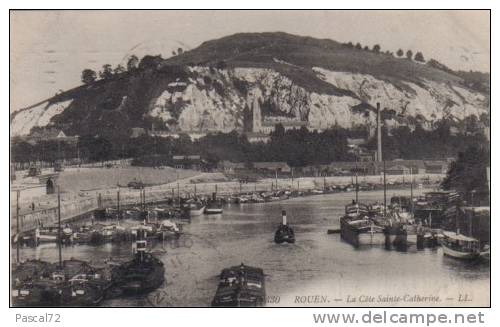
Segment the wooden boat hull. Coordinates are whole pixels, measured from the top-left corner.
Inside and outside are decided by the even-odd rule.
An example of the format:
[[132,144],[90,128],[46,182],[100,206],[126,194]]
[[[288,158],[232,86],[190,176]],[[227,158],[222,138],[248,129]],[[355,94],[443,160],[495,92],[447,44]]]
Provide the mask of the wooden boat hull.
[[12,290],[12,302],[13,306],[18,307],[51,307],[60,305],[61,301],[61,294],[54,288],[50,288],[26,283]]
[[223,209],[221,208],[205,208],[204,213],[209,215],[212,214],[221,214],[223,213]]
[[198,216],[202,215],[205,211],[205,206],[202,207],[198,209],[196,209],[192,208],[188,210],[188,212],[191,217]]
[[385,235],[382,233],[378,231],[374,232],[367,232],[359,233],[357,236],[357,242],[358,246],[372,246],[385,245]]
[[124,281],[120,286],[123,293],[130,295],[147,293],[156,289],[162,285],[164,281],[164,271],[163,267],[160,268],[156,272],[152,273],[148,276],[131,276]]
[[386,236],[382,228],[376,227],[372,229],[363,228],[359,228],[350,225],[345,217],[340,218],[341,226],[341,231],[340,229],[341,238],[348,243],[356,247],[363,246],[377,246],[386,244]]
[[221,273],[218,287],[211,304],[212,307],[257,307],[265,305],[265,299],[266,295],[265,286],[265,276],[263,270],[259,268],[242,265],[240,266],[236,266],[224,269]]
[[465,260],[472,260],[476,259],[480,257],[480,252],[464,252],[455,250],[449,247],[445,244],[443,242],[442,246],[443,252],[446,256],[458,259]]
[[116,286],[123,294],[130,295],[147,293],[161,286],[165,279],[165,271],[163,263],[159,260],[151,255],[147,253],[147,261],[141,262],[137,257],[133,260],[129,262],[126,262],[119,266],[116,271],[118,281]]

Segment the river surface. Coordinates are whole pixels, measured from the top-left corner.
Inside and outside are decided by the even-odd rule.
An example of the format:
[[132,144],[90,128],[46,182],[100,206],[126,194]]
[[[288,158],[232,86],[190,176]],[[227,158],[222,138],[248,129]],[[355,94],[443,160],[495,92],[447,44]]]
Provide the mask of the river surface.
[[[344,205],[353,199],[354,193],[336,193],[291,199],[286,201],[257,204],[233,205],[225,207],[223,215],[197,217],[184,226],[184,234],[177,243],[170,242],[154,244],[153,251],[165,264],[166,281],[160,289],[140,297],[110,299],[103,302],[102,306],[209,306],[217,287],[218,275],[223,268],[243,263],[263,268],[266,275],[267,306],[488,306],[490,302],[490,262],[467,263],[443,256],[441,248],[419,250],[411,248],[404,252],[379,248],[355,248],[341,240],[339,234],[327,234],[328,228],[339,228],[339,218],[344,210]],[[90,261],[97,264],[112,256],[125,258],[131,255],[131,244],[107,244],[100,246],[75,245],[63,248],[63,259],[76,258]],[[274,231],[281,221],[281,210],[286,210],[289,224],[295,228],[296,243],[278,245],[273,242]],[[50,244],[34,248],[21,248],[21,260],[36,258],[54,262],[58,260],[57,245]],[[360,192],[360,202],[369,203],[382,200],[383,191]],[[397,190],[402,195],[410,191]],[[393,191],[388,191],[388,197],[392,196]]]

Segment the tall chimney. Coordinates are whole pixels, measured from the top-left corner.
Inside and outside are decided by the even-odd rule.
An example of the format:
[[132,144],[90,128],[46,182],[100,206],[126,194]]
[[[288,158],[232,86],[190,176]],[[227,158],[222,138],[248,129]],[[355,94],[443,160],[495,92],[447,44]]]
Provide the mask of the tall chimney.
[[284,209],[282,212],[282,217],[283,221],[282,223],[283,225],[287,225],[287,221],[286,212]]
[[377,129],[377,160],[378,162],[382,162],[382,144],[381,125],[380,107],[380,103],[378,101],[376,105],[377,107],[377,123],[376,121]]

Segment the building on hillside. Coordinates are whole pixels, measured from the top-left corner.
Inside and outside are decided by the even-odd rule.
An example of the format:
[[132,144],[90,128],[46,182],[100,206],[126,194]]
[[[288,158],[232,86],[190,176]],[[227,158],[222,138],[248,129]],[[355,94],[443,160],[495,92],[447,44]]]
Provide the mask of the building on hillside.
[[138,127],[134,127],[132,128],[131,129],[131,133],[130,137],[133,138],[138,138],[138,137],[146,135],[146,130],[144,128]]
[[300,129],[304,127],[308,128],[308,121],[302,121],[296,118],[270,117],[264,117],[263,118],[258,96],[253,98],[251,111],[249,114],[246,108],[244,118],[244,132],[249,142],[253,143],[260,142],[268,142],[270,138],[269,134],[273,132],[277,124],[281,124],[285,131],[290,130]]
[[[302,173],[307,176],[328,176],[361,175],[379,175],[383,173],[384,167],[383,162],[372,161],[353,161],[333,162],[329,164],[319,165],[312,165],[301,168]],[[427,172],[423,160],[408,160],[398,159],[385,162],[386,174],[395,174],[408,175],[411,173],[415,175],[418,174],[424,174]]]
[[348,153],[352,154],[356,157],[358,161],[373,161],[375,156],[374,157],[374,152],[369,150],[366,148],[367,140],[368,139],[362,138],[347,138]]
[[73,136],[67,136],[62,130],[53,128],[46,128],[48,129],[35,130],[31,134],[17,138],[18,139],[29,143],[33,145],[37,144],[41,141],[57,141],[66,143],[71,144],[76,144],[79,138],[77,135]]
[[233,173],[237,171],[247,170],[246,169],[246,164],[242,162],[238,162],[236,163],[226,160],[222,160],[224,161],[219,162],[217,168],[221,171],[227,173]]
[[448,161],[440,160],[433,160],[431,161],[424,161],[425,168],[425,172],[429,174],[446,174],[448,170],[449,166],[449,162]]
[[[398,159],[394,159],[396,160],[386,161],[386,169],[390,167],[400,165],[404,166],[409,169],[408,170],[407,174],[425,174],[426,172],[425,166],[423,160],[412,160]],[[376,162],[379,173],[383,173],[383,163],[377,163]]]
[[268,143],[270,140],[270,135],[268,134],[257,132],[259,133],[250,132],[245,133],[248,142],[253,143]]
[[161,130],[153,130],[148,132],[149,135],[155,137],[171,138],[176,139],[180,138],[180,136],[185,135],[189,137],[191,141],[194,141],[199,139],[208,135],[208,133],[207,132],[195,131],[185,131],[173,132]]
[[208,166],[206,161],[199,155],[175,155],[173,156],[172,157],[172,165],[177,169],[188,169],[206,171]]
[[401,164],[396,165],[387,167],[386,165],[386,174],[389,175],[409,175],[410,173],[410,168]]
[[287,173],[285,174],[291,173],[291,167],[285,162],[254,162],[252,166],[254,170],[261,171],[259,172],[276,173],[274,172],[281,173]]

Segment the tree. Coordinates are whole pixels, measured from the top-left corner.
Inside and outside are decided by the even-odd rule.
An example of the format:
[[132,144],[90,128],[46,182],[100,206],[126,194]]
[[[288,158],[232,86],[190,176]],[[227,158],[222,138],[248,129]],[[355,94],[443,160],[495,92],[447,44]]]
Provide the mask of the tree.
[[84,84],[88,84],[92,83],[96,80],[97,76],[96,72],[90,69],[84,69],[82,72],[81,76],[81,80]]
[[409,49],[406,53],[407,60],[408,59],[410,59],[411,60],[413,56],[413,52],[410,50]]
[[397,54],[398,57],[402,57],[404,55],[404,51],[401,49],[399,49],[396,54]]
[[380,52],[381,48],[379,44],[375,44],[373,47],[373,52],[378,53]]
[[353,48],[354,46],[352,42],[350,40],[349,42],[345,44],[348,48]]
[[141,60],[139,64],[139,69],[153,69],[158,68],[158,64],[159,65],[162,63],[163,59],[160,55],[153,56],[149,55],[145,55]]
[[357,44],[356,42],[355,48],[359,50],[363,49],[362,48],[361,44],[358,42]]
[[218,61],[216,64],[216,68],[220,70],[225,69],[227,66],[225,61],[221,60],[222,61]]
[[114,68],[113,73],[116,75],[123,73],[126,71],[124,67],[120,64]]
[[456,161],[452,162],[446,176],[441,185],[446,190],[454,189],[463,195],[465,199],[469,199],[471,192],[477,192],[479,197],[488,198],[488,189],[486,173],[486,167],[490,167],[489,151],[479,146],[472,146],[467,148],[464,152],[460,152]]
[[99,72],[99,77],[100,75],[101,79],[108,79],[112,78],[113,74],[112,70],[112,66],[110,64],[106,64],[102,66],[102,71]]
[[369,51],[369,47],[367,46],[366,45],[363,49],[363,50],[368,51]]
[[127,69],[128,71],[132,71],[136,69],[137,69],[139,61],[138,57],[134,55],[131,55],[128,60],[127,63]]
[[421,62],[425,62],[425,60],[423,54],[421,52],[417,52],[415,55],[414,60],[415,58],[415,61]]
[[177,50],[177,54],[179,55],[183,54],[183,50],[180,46]]

